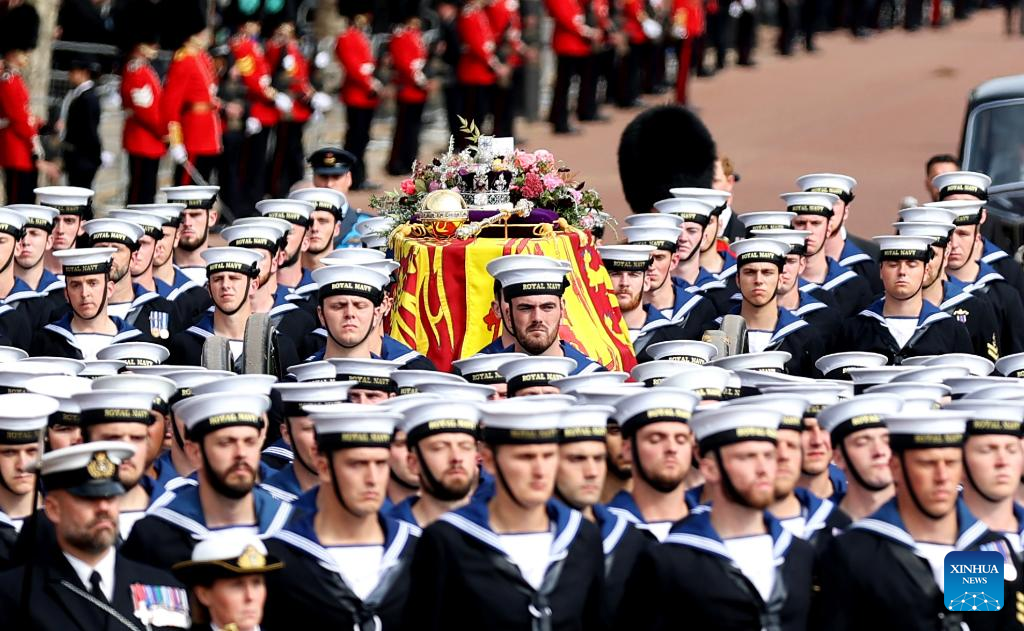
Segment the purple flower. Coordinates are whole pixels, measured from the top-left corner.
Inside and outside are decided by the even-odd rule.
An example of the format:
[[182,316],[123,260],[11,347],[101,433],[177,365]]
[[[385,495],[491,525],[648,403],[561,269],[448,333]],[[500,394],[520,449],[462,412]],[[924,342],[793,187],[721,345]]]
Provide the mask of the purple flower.
[[441,188],[441,183],[437,181],[431,181],[428,185],[428,190],[431,192],[438,190]]

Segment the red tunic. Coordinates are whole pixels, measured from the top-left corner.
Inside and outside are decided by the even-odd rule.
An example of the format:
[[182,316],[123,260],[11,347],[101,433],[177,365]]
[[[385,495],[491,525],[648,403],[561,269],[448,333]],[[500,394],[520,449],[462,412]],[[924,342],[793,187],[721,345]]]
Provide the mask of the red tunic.
[[344,72],[344,78],[340,91],[341,102],[349,106],[370,109],[376,108],[381,100],[374,88],[374,76],[376,65],[369,39],[361,29],[350,26],[338,36],[336,43],[335,52]]
[[139,56],[130,60],[125,66],[122,73],[121,94],[122,102],[126,117],[123,130],[123,148],[128,154],[153,159],[159,159],[166,151],[165,138],[167,134],[167,125],[161,115],[160,106],[162,91],[158,76],[148,61]]
[[521,37],[521,20],[518,0],[497,0],[486,6],[485,12],[494,35],[500,56],[504,56],[504,62],[511,67],[520,67],[523,63],[523,53],[524,47]]
[[705,31],[705,13],[703,4],[701,0],[674,0],[673,5],[673,24],[678,25],[684,28],[689,38],[695,38],[701,36]]
[[649,40],[643,30],[643,22],[646,17],[644,9],[644,4],[642,0],[625,0],[623,7],[623,30],[626,34],[630,44],[636,45],[643,44]]
[[593,51],[591,41],[582,34],[582,29],[586,26],[584,13],[579,0],[545,0],[545,5],[554,22],[554,30],[552,38],[552,48],[557,55],[580,57],[590,55]]
[[19,72],[7,70],[0,75],[0,167],[30,172],[34,167],[33,148],[33,140],[37,134],[38,124],[30,109],[29,93],[22,76]]
[[182,141],[189,155],[218,155],[222,150],[222,132],[219,114],[219,101],[216,97],[217,85],[212,58],[204,51],[198,51],[185,47],[176,52],[167,74],[161,106],[163,117],[168,126],[168,132],[173,145]]
[[280,118],[280,113],[270,95],[271,80],[267,60],[259,43],[249,36],[237,35],[230,39],[230,47],[235,60],[235,66],[246,88],[246,97],[249,104],[249,114],[266,127],[275,125]]
[[394,82],[397,88],[396,95],[397,102],[415,104],[424,103],[428,97],[427,86],[427,80],[423,70],[427,60],[427,50],[422,38],[422,33],[419,28],[399,27],[393,31],[389,47],[390,54],[394,71]]
[[496,74],[493,67],[498,61],[495,55],[496,41],[486,14],[479,6],[474,4],[463,8],[457,21],[458,34],[462,44],[462,52],[456,70],[457,78],[460,83],[468,85],[494,85],[496,81]]
[[266,46],[266,58],[268,66],[278,82],[282,73],[286,78],[287,84],[287,93],[295,100],[290,118],[293,122],[304,123],[308,121],[312,113],[309,100],[314,93],[310,80],[309,64],[296,41],[288,41],[284,47],[272,40]]

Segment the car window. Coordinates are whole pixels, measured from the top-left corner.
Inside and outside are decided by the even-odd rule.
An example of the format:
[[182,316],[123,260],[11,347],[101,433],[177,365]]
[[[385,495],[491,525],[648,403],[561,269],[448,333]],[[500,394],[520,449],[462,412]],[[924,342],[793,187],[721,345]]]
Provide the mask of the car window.
[[967,170],[984,172],[991,176],[995,185],[1024,181],[1024,100],[1016,100],[1011,102],[986,104],[972,112],[968,125],[963,167]]

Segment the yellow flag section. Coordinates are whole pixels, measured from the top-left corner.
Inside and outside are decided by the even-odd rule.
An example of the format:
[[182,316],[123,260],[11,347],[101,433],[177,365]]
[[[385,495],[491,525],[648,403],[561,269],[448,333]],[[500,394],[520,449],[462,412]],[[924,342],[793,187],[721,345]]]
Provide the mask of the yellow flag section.
[[511,254],[536,254],[571,262],[570,285],[565,293],[566,315],[561,328],[561,338],[611,370],[629,370],[635,362],[627,328],[613,294],[609,275],[602,264],[591,234],[571,228],[544,237],[524,238],[481,238],[466,240],[442,240],[396,235],[392,242],[395,259],[400,263],[394,307],[391,316],[391,335],[430,358],[442,370],[448,370],[453,360],[473,355],[500,336],[501,320],[493,307],[493,279],[486,271],[486,263],[501,256]]

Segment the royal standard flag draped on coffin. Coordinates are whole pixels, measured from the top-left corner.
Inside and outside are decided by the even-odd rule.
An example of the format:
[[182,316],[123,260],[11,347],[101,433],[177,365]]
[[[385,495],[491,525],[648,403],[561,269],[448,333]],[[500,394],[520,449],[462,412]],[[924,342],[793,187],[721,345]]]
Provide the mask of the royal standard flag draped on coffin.
[[465,240],[443,240],[395,235],[392,244],[395,260],[400,263],[394,307],[391,316],[391,335],[430,358],[442,370],[450,370],[451,361],[473,355],[501,335],[501,321],[492,309],[493,279],[486,270],[486,264],[495,258],[510,254],[538,254],[568,261],[572,264],[569,287],[565,293],[566,315],[561,328],[561,338],[611,370],[628,370],[636,363],[626,326],[613,294],[609,275],[603,266],[590,233],[569,227],[563,232],[552,232],[549,236],[529,238],[481,238]]

